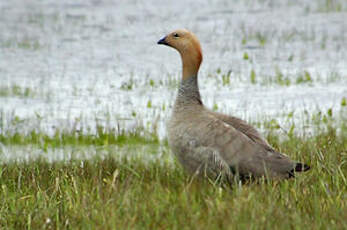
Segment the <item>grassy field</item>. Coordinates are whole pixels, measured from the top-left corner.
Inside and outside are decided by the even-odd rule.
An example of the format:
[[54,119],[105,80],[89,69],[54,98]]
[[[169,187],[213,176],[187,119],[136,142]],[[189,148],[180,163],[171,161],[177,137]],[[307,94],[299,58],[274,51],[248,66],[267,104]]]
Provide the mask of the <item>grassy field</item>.
[[[158,159],[145,163],[140,156],[131,158],[118,158],[116,150],[104,157],[95,157],[91,160],[80,160],[76,159],[63,162],[48,163],[43,160],[2,163],[0,167],[0,229],[160,229],[333,229],[347,229],[347,183],[346,179],[347,131],[346,122],[341,122],[338,127],[327,125],[313,135],[305,136],[291,135],[281,141],[272,131],[268,132],[267,139],[278,149],[296,159],[301,160],[311,165],[312,169],[294,179],[280,182],[260,180],[256,183],[242,185],[236,181],[232,188],[222,188],[210,181],[199,181],[185,173],[176,161],[165,161]],[[146,145],[162,147],[163,156],[171,154],[165,141],[160,142],[154,137],[143,138],[137,135],[125,135],[114,137],[115,133],[100,133],[96,136],[59,134],[50,137],[36,133],[32,133],[22,137],[18,134],[8,135],[3,134],[0,139],[4,146],[33,144],[40,148],[59,148],[63,146],[95,145],[102,146],[111,145],[124,146],[128,144],[141,146]]]

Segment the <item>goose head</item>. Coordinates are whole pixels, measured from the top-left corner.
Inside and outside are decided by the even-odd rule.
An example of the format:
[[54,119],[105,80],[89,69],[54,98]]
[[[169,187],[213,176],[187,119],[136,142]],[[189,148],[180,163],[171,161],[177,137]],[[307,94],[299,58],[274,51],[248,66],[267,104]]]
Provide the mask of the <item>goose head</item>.
[[170,33],[156,43],[169,46],[175,49],[180,53],[182,61],[183,67],[183,79],[187,79],[191,77],[197,77],[198,72],[200,65],[202,61],[202,52],[199,40],[193,33],[185,29],[179,29]]

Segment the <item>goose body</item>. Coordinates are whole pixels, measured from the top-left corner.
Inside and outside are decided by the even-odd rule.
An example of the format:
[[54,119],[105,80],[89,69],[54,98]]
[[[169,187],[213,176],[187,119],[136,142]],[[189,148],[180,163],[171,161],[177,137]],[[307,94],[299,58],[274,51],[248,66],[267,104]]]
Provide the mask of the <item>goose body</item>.
[[238,118],[211,111],[204,106],[201,100],[198,84],[198,72],[202,59],[202,53],[199,41],[194,34],[186,30],[176,30],[157,42],[175,48],[181,55],[183,70],[182,78],[175,103],[171,119],[168,123],[168,134],[169,144],[173,152],[177,157],[179,161],[188,172],[195,174],[205,175],[212,179],[216,179],[220,177],[230,180],[236,175],[242,178],[255,177],[255,178],[264,176],[281,179],[293,177],[295,171],[306,171],[310,166],[292,161],[289,157],[274,150],[262,136],[251,126],[244,121]]

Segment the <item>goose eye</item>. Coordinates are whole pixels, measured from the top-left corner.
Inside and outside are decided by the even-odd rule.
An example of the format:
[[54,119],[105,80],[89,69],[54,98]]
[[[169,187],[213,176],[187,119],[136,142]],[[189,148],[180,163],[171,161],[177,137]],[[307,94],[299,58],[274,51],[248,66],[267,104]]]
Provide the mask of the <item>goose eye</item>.
[[179,37],[178,33],[174,33],[173,36],[177,38]]

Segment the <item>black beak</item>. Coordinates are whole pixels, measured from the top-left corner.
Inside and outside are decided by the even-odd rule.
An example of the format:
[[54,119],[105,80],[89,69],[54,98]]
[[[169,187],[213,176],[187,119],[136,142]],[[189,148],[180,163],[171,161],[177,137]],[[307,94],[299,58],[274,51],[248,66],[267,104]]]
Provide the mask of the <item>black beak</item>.
[[157,44],[169,45],[168,44],[166,41],[166,36],[164,37],[157,42]]

